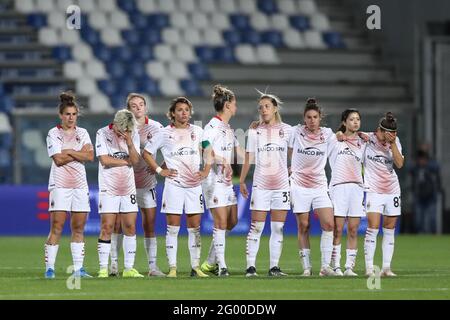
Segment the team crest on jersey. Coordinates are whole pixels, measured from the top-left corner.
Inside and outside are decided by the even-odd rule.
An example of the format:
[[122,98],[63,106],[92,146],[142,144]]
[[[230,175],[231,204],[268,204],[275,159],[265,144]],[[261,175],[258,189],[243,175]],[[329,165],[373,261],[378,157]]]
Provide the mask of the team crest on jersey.
[[150,133],[148,133],[147,138],[147,139],[149,142],[152,138],[152,134]]
[[191,136],[192,141],[195,141],[196,137],[195,133],[193,132],[192,131]]
[[77,134],[76,139],[77,143],[80,143],[81,140],[79,136]]
[[279,137],[282,138],[284,137],[284,133],[283,129],[280,129],[279,132]]
[[323,135],[323,132],[320,136],[320,141],[323,142],[325,141],[325,139]]

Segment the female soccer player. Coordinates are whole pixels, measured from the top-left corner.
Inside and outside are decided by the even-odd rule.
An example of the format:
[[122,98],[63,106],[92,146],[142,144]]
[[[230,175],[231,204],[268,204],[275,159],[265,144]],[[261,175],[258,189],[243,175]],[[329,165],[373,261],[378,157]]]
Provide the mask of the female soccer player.
[[333,240],[334,220],[332,204],[329,196],[325,168],[327,160],[329,143],[334,136],[331,128],[320,127],[323,114],[315,99],[311,98],[307,100],[303,115],[305,123],[295,126],[289,144],[289,152],[292,156],[291,177],[291,199],[293,211],[296,215],[298,230],[299,255],[302,261],[305,276],[312,276],[312,266],[310,260],[309,223],[309,213],[312,208],[319,217],[322,231],[320,245],[322,258],[320,276],[334,275],[334,271],[330,267],[331,257],[333,246]]
[[231,165],[233,162],[233,151],[237,152],[238,143],[233,131],[229,124],[230,119],[235,115],[237,110],[236,97],[234,93],[227,88],[220,85],[215,85],[213,89],[213,93],[212,97],[216,114],[205,127],[202,140],[202,145],[207,158],[213,157],[213,166],[209,175],[203,183],[203,191],[205,196],[206,206],[211,210],[214,220],[213,238],[207,259],[201,266],[202,271],[207,272],[211,272],[220,276],[229,276],[229,274],[225,260],[225,236],[227,231],[231,231],[233,227],[237,224],[237,200],[236,195],[233,189],[232,179],[233,171]]
[[[168,277],[177,277],[177,253],[178,237],[181,221],[181,215],[185,212],[187,221],[189,250],[191,261],[191,277],[209,277],[200,270],[200,260],[201,248],[200,229],[201,215],[204,211],[201,182],[209,175],[210,165],[206,164],[203,170],[199,170],[202,156],[201,143],[203,128],[188,123],[194,110],[192,104],[186,97],[178,97],[171,102],[167,115],[171,122],[170,125],[158,131],[156,135],[147,142],[142,156],[150,168],[166,178],[163,195],[161,212],[166,213],[167,221],[166,250],[169,267]],[[155,161],[157,149],[161,149],[167,168],[163,170]]]
[[[358,131],[360,127],[360,114],[358,110],[354,109],[347,109],[342,113],[341,120],[341,126],[338,131],[342,132],[344,136],[343,141],[337,141],[336,135],[331,138],[329,152],[329,161],[332,171],[330,185],[330,196],[334,207],[335,227],[333,246],[332,260],[331,264],[334,269],[336,275],[354,276],[358,275],[353,271],[355,264],[357,252],[357,233],[361,217],[365,215],[363,200],[364,195],[363,191],[362,162],[364,149],[366,144],[363,139],[359,137]],[[344,274],[340,267],[342,231],[347,218],[347,255]]]
[[139,163],[139,153],[140,145],[139,136],[134,115],[128,110],[124,109],[116,112],[113,123],[97,131],[96,144],[96,152],[99,159],[99,212],[101,216],[101,230],[98,242],[98,249],[100,268],[98,275],[99,279],[108,277],[108,263],[111,247],[111,235],[113,231],[116,215],[121,214],[121,227],[124,233],[123,243],[124,255],[124,266],[123,277],[139,278],[143,277],[134,267],[136,248],[136,232],[135,227],[138,208],[136,196],[136,190],[133,167]]
[[291,135],[291,126],[282,122],[280,112],[281,102],[279,98],[273,95],[260,92],[259,107],[260,123],[256,129],[250,129],[249,132],[245,159],[240,178],[240,193],[248,199],[248,191],[245,182],[251,163],[255,163],[255,168],[250,209],[252,210],[251,217],[251,226],[247,238],[247,262],[246,277],[257,276],[256,269],[256,257],[259,249],[260,239],[264,228],[267,212],[271,213],[270,260],[269,276],[286,276],[279,267],[279,260],[282,252],[283,238],[283,228],[290,205],[290,195],[287,164],[288,143]]
[[397,122],[392,113],[388,112],[379,122],[378,127],[375,132],[369,134],[369,141],[364,158],[364,175],[365,185],[367,189],[366,198],[366,205],[368,221],[368,227],[366,231],[364,248],[365,252],[366,275],[371,276],[374,272],[373,263],[374,255],[376,248],[377,235],[379,230],[381,215],[383,215],[383,237],[382,244],[383,262],[381,275],[391,277],[396,275],[391,270],[391,262],[394,250],[394,237],[397,218],[401,213],[401,191],[397,175],[394,169],[394,165],[399,169],[403,166],[404,158],[400,141],[397,135]]
[[[160,270],[157,265],[157,239],[155,234],[156,202],[156,190],[155,188],[157,183],[154,171],[149,168],[141,156],[138,165],[134,166],[134,173],[136,185],[136,194],[137,202],[142,214],[142,221],[144,232],[144,246],[148,261],[149,269],[148,276],[166,276]],[[142,152],[147,142],[151,140],[163,126],[158,122],[151,119],[147,116],[148,112],[147,102],[143,95],[136,93],[130,93],[127,98],[127,109],[133,113],[137,122],[137,128],[140,139],[140,151]],[[118,275],[118,264],[117,260],[122,236],[120,232],[120,216],[117,216],[114,233],[111,238],[111,260],[110,275]]]
[[48,155],[53,159],[50,172],[49,183],[49,202],[50,224],[51,228],[45,246],[45,259],[46,267],[45,278],[50,279],[55,278],[54,267],[59,245],[58,245],[64,225],[67,212],[71,212],[71,250],[74,268],[74,275],[80,277],[90,277],[83,268],[84,252],[84,238],[83,234],[88,212],[90,212],[89,193],[84,162],[93,160],[94,154],[92,144],[88,132],[84,129],[76,126],[79,110],[75,97],[71,92],[65,92],[60,95],[59,116],[61,123],[48,131],[47,142]]

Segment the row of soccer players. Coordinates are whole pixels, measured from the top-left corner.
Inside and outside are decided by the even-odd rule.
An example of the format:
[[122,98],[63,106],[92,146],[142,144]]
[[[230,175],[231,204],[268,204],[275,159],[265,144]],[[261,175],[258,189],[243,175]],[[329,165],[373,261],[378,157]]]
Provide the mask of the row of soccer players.
[[[308,99],[303,113],[304,123],[293,127],[282,122],[280,113],[281,101],[274,95],[261,93],[258,100],[259,120],[250,126],[245,154],[241,149],[228,121],[237,113],[236,95],[226,87],[215,85],[212,97],[216,114],[203,129],[189,123],[193,110],[191,102],[184,97],[173,99],[167,114],[171,124],[166,127],[148,118],[146,101],[143,95],[132,93],[127,97],[127,109],[116,112],[113,123],[97,131],[95,147],[99,163],[99,212],[101,216],[101,232],[98,240],[99,276],[118,275],[118,250],[124,246],[124,277],[143,277],[134,267],[136,244],[135,228],[138,206],[141,210],[144,230],[144,244],[149,266],[149,276],[167,276],[156,267],[157,247],[154,229],[156,212],[156,174],[165,177],[161,211],[167,215],[166,248],[169,267],[168,277],[177,277],[177,242],[182,212],[186,213],[192,276],[207,277],[209,272],[221,276],[229,276],[225,258],[225,237],[237,223],[237,202],[232,183],[234,153],[243,155],[244,161],[240,178],[240,192],[245,198],[249,196],[245,182],[251,164],[255,164],[251,202],[251,226],[247,239],[247,277],[256,276],[256,258],[267,212],[271,215],[270,258],[269,276],[285,276],[279,266],[283,240],[283,228],[288,210],[292,208],[298,223],[299,252],[305,276],[311,275],[309,235],[309,213],[311,208],[319,215],[322,230],[320,246],[321,254],[320,276],[353,275],[357,251],[357,232],[360,221],[367,209],[368,225],[364,245],[367,276],[374,273],[373,260],[381,217],[383,215],[383,276],[395,276],[390,268],[394,247],[394,233],[397,218],[400,214],[400,188],[394,165],[401,169],[404,159],[397,134],[397,123],[391,112],[382,118],[373,133],[359,132],[361,118],[357,110],[349,109],[342,112],[341,126],[335,134],[330,128],[320,127],[323,112],[314,99]],[[53,278],[58,244],[67,211],[71,212],[72,241],[71,246],[75,276],[89,277],[83,267],[84,251],[83,232],[89,205],[89,199],[84,162],[93,160],[94,152],[87,130],[75,126],[79,110],[72,94],[62,93],[59,108],[61,124],[49,131],[47,141],[49,156],[53,158],[49,181],[51,230],[45,246],[46,278]],[[213,237],[206,261],[200,265],[200,220],[205,207],[210,209],[214,219]],[[345,270],[341,270],[341,236],[346,221],[348,230]],[[331,179],[328,186],[324,169],[328,158],[332,171]],[[155,160],[158,149],[162,152],[164,163],[160,167]],[[109,256],[112,262],[108,273]]]

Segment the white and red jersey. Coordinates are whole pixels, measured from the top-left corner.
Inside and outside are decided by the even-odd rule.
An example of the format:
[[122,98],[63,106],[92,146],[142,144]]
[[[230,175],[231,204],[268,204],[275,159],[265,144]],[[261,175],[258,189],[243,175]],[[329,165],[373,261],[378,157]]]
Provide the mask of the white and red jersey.
[[200,171],[201,157],[200,149],[203,130],[200,126],[190,125],[186,128],[176,128],[173,124],[159,130],[155,136],[146,144],[145,149],[155,157],[158,149],[161,149],[164,159],[168,169],[174,169],[178,171],[178,176],[173,178],[166,178],[166,182],[185,188],[195,187],[201,184],[200,180],[196,179],[195,174]]
[[328,154],[328,142],[334,134],[330,128],[321,127],[316,135],[312,133],[303,125],[300,124],[293,128],[293,130],[289,144],[289,148],[292,148],[291,177],[291,181],[298,186],[306,188],[327,188],[327,180],[325,170]]
[[355,183],[363,187],[362,167],[363,155],[366,144],[362,139],[358,137],[350,139],[346,141],[337,141],[336,136],[332,135],[329,141],[328,152],[330,166],[332,170],[330,183],[330,187],[340,184],[347,183]]
[[292,128],[290,125],[283,123],[278,123],[273,125],[261,124],[255,129],[250,129],[249,131],[246,151],[255,154],[255,169],[253,179],[253,187],[266,190],[280,190],[289,188],[289,178],[287,164],[287,157],[288,145]]
[[[136,190],[134,175],[134,171],[132,166],[109,167],[105,168],[99,161],[99,173],[98,177],[99,181],[99,190],[100,192],[115,196],[123,196],[137,193]],[[96,137],[96,153],[97,157],[105,155],[118,159],[129,159],[129,151],[125,139],[118,137],[113,128],[113,124],[111,124],[98,130]],[[133,144],[137,152],[139,152],[140,144],[138,131],[134,129],[132,136]]]
[[215,115],[205,127],[203,133],[202,144],[205,148],[210,144],[216,157],[215,163],[211,169],[208,178],[206,179],[208,184],[215,183],[220,183],[228,186],[232,185],[232,176],[233,172],[231,166],[234,156],[234,148],[240,145],[239,144],[230,125],[223,122],[221,118]]
[[[88,188],[85,166],[82,162],[77,161],[73,161],[58,167],[53,160],[50,172],[48,189],[50,191],[55,188],[86,189]],[[46,141],[47,143],[47,147],[49,158],[56,154],[62,153],[62,150],[67,149],[72,149],[76,151],[80,151],[84,145],[92,145],[88,132],[83,128],[75,127],[75,130],[69,133],[63,130],[62,126],[58,125],[50,130],[49,130]]]
[[[364,156],[364,182],[368,192],[371,192],[383,194],[400,194],[400,186],[398,178],[394,168],[394,164],[392,150],[389,143],[384,144],[378,140],[375,133],[369,133],[369,141]],[[402,148],[399,138],[397,136],[395,142],[401,154]]]
[[[150,173],[151,171],[149,167],[141,156],[138,164],[133,167],[134,171],[135,181],[137,189],[151,189],[155,187],[157,183],[156,177],[155,173]],[[139,128],[138,132],[140,139],[140,150],[136,150],[141,154],[147,143],[149,141],[156,135],[159,130],[163,129],[163,126],[158,122],[153,120],[146,117],[145,122],[143,126]]]

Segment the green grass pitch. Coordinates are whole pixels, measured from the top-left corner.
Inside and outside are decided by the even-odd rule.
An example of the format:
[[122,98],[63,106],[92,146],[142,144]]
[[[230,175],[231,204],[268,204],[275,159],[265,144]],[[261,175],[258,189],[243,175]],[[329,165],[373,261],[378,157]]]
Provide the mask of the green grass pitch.
[[[69,275],[64,272],[71,263],[69,237],[62,238],[56,263],[56,280],[44,280],[44,268],[43,245],[46,237],[0,237],[0,299],[162,299],[166,300],[187,299],[239,300],[280,299],[292,300],[308,299],[450,299],[450,236],[409,236],[403,235],[397,237],[392,268],[398,274],[397,278],[381,278],[381,289],[368,290],[364,272],[363,237],[359,237],[359,246],[356,271],[361,276],[354,278],[322,278],[317,275],[320,264],[319,237],[311,238],[313,271],[315,275],[309,278],[302,278],[296,236],[286,236],[280,266],[290,276],[283,278],[270,278],[266,276],[268,269],[268,237],[262,238],[257,264],[258,278],[246,279],[244,275],[245,265],[245,236],[231,236],[227,238],[226,258],[231,276],[227,278],[219,278],[212,276],[206,279],[189,278],[190,269],[189,256],[186,237],[179,237],[178,256],[178,265],[179,275],[177,279],[157,278],[133,279],[112,278],[104,279],[81,279],[81,289],[68,290],[66,283]],[[95,237],[87,237],[85,268],[91,275],[96,275],[98,268],[98,260]],[[136,267],[140,272],[146,274],[147,268],[142,236],[138,240]],[[167,266],[163,237],[158,237],[158,263],[162,270],[167,271]],[[212,238],[203,236],[202,262],[206,255]],[[381,238],[379,236],[375,262],[376,266],[381,264]],[[343,244],[341,264],[345,262],[345,248]]]

